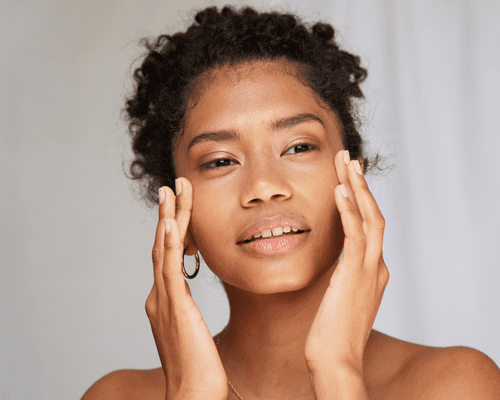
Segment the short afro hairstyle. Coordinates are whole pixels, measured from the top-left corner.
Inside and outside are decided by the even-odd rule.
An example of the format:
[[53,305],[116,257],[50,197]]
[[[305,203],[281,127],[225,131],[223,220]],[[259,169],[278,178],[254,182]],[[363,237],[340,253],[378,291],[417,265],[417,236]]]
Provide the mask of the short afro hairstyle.
[[351,159],[363,159],[365,174],[378,164],[379,155],[373,160],[368,159],[364,152],[364,142],[359,132],[360,120],[356,101],[364,97],[359,85],[367,78],[367,71],[361,66],[359,57],[341,49],[335,40],[334,29],[330,24],[319,22],[309,27],[296,16],[288,13],[268,12],[260,13],[249,7],[237,10],[227,5],[219,11],[216,7],[209,7],[197,13],[194,22],[186,31],[140,40],[147,50],[141,65],[133,72],[134,90],[126,100],[125,113],[135,157],[130,164],[130,179],[139,181],[141,198],[151,207],[158,204],[158,189],[162,186],[169,186],[175,193],[174,182],[177,177],[173,157],[174,143],[181,131],[188,104],[202,75],[216,68],[253,60],[286,61],[296,66],[303,80],[336,114],[342,125],[342,140],[345,149],[349,150]]

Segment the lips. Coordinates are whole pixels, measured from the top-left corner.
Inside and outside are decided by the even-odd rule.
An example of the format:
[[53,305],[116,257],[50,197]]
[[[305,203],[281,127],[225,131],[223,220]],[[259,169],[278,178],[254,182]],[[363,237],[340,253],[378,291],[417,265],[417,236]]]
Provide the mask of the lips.
[[305,230],[297,230],[297,232],[294,232],[284,233],[280,235],[276,236],[272,236],[264,238],[263,237],[255,238],[252,237],[252,238],[239,243],[237,244],[244,243],[249,243],[254,241],[270,239],[275,238],[283,237],[287,236],[296,235],[305,232]]
[[[294,228],[298,230],[297,232],[291,232],[286,234],[282,234],[281,236],[292,235],[298,233],[298,231],[309,231],[310,229],[301,216],[293,213],[286,213],[263,218],[249,225],[237,239],[237,244],[240,244],[244,242],[249,242],[254,240],[253,236],[256,234],[266,230],[272,230],[276,228],[289,226],[290,228]],[[262,240],[262,237],[256,240]],[[272,236],[266,239],[272,238]]]
[[275,255],[287,253],[295,250],[307,243],[307,239],[309,236],[310,231],[305,231],[300,234],[285,235],[285,237],[280,236],[267,238],[263,240],[258,239],[247,243],[244,242],[238,245],[248,255],[253,257],[264,258]]

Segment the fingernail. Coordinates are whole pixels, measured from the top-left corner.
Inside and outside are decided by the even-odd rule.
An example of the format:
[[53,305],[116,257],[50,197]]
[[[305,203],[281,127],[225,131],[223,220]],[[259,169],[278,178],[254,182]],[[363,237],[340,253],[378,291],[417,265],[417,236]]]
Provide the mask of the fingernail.
[[359,161],[357,160],[356,159],[353,163],[354,168],[356,172],[360,175],[363,175],[360,165]]
[[162,186],[159,190],[159,202],[160,204],[164,201],[165,197],[165,192]]
[[182,191],[182,183],[179,179],[178,177],[175,181],[176,191],[176,196],[178,196]]
[[166,220],[164,220],[165,232],[165,233],[169,233],[171,229],[170,222]]
[[350,157],[349,152],[350,151],[346,150],[344,152],[344,161],[346,165],[350,162]]
[[348,196],[345,186],[343,184],[341,185],[340,186],[339,190],[341,194],[341,195],[345,197],[346,199]]

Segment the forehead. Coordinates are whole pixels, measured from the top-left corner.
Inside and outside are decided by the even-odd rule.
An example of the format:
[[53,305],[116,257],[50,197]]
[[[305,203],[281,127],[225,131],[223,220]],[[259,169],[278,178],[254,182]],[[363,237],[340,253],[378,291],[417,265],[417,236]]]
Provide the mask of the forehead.
[[179,142],[184,144],[180,147],[186,147],[192,137],[203,131],[242,128],[261,123],[268,123],[294,115],[310,113],[317,116],[323,120],[330,120],[331,124],[337,125],[338,121],[334,113],[309,86],[296,65],[285,61],[256,61],[246,62],[235,65],[224,66],[213,69],[199,79],[190,99],[188,105]]
[[[203,116],[206,123],[206,117],[216,118],[220,114],[226,114],[230,107],[233,114],[239,111],[243,112],[271,106],[279,107],[278,101],[286,101],[286,106],[292,106],[296,99],[290,96],[299,95],[306,96],[301,103],[312,101],[314,106],[320,105],[321,99],[308,85],[297,66],[284,60],[264,61],[256,61],[244,62],[234,65],[226,65],[213,69],[200,78],[187,107],[184,126],[189,130],[194,129],[194,120],[198,114],[211,114]],[[257,107],[262,101],[266,102],[261,107]]]
[[241,82],[247,80],[255,81],[262,77],[273,78],[282,77],[286,75],[299,81],[308,88],[307,82],[297,64],[281,59],[276,60],[256,60],[244,61],[232,64],[228,64],[220,65],[206,72],[197,79],[193,88],[191,96],[189,100],[189,106],[194,107],[199,100],[205,93],[209,89],[215,89],[218,87],[236,86]]

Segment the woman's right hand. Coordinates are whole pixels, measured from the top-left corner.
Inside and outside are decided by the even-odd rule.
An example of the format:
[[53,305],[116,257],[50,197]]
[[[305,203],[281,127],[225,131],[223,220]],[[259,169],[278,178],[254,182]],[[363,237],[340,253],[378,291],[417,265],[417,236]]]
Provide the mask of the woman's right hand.
[[[178,399],[208,399],[213,400],[226,399],[228,394],[227,377],[215,344],[198,308],[192,298],[190,290],[182,272],[182,264],[184,248],[184,240],[191,216],[192,206],[192,184],[185,178],[179,178],[182,183],[182,192],[176,197],[168,186],[160,188],[160,202],[164,193],[164,201],[159,204],[159,219],[152,253],[154,274],[154,283],[145,305],[160,358],[167,385],[166,396],[167,400]],[[170,224],[170,232],[166,232],[166,223]]]

